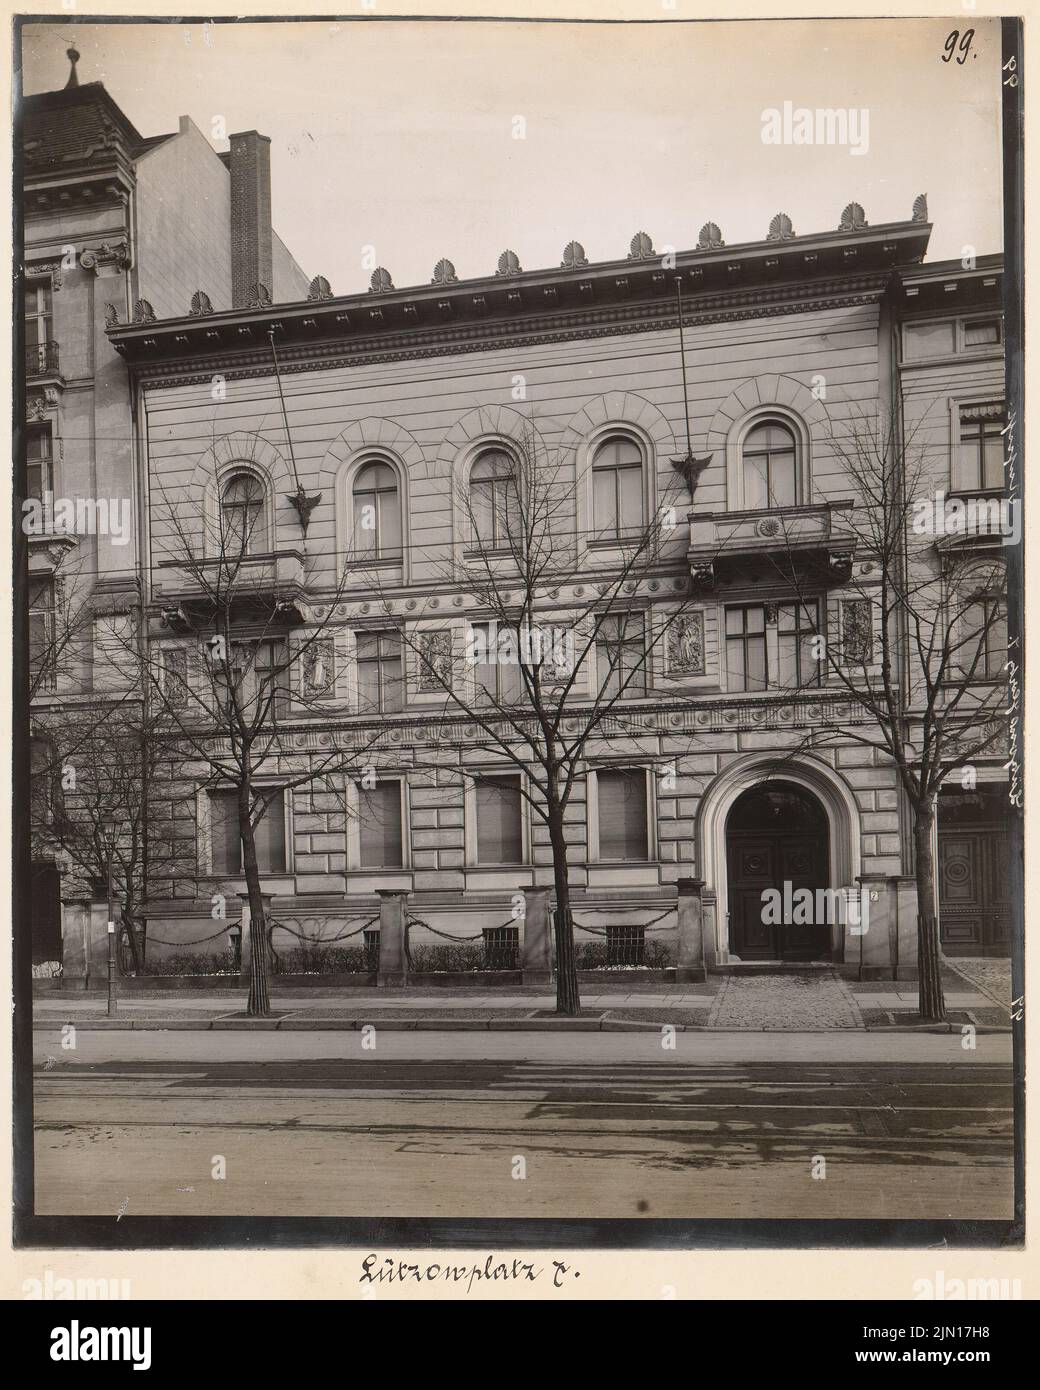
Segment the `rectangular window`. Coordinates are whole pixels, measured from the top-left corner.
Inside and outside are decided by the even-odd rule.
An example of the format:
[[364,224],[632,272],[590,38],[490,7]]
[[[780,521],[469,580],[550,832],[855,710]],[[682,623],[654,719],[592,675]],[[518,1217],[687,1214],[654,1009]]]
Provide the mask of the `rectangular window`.
[[645,861],[649,858],[647,791],[646,773],[642,768],[618,770],[604,770],[597,773],[597,795],[599,834],[599,859],[604,860]]
[[1004,483],[1004,438],[1002,432],[1007,425],[1006,409],[1001,401],[980,404],[962,405],[959,410],[959,446],[953,470],[953,488],[955,492],[972,492],[1001,489]]
[[931,323],[907,324],[904,328],[904,355],[907,360],[917,360],[952,355],[955,348],[955,323],[952,319]]
[[475,664],[476,700],[482,704],[512,705],[520,702],[525,692],[519,665],[517,634],[509,627],[491,623],[473,624],[473,651],[479,658]]
[[48,426],[30,428],[27,432],[27,496],[42,502],[45,495],[53,492],[51,433]]
[[377,972],[379,964],[379,953],[380,933],[378,928],[364,929],[363,936],[363,948],[365,955],[365,967],[371,973]]
[[823,661],[814,655],[814,646],[819,635],[819,610],[816,601],[805,604],[782,604],[777,606],[778,662],[778,687],[785,689],[796,689],[820,684]]
[[599,690],[604,698],[613,698],[623,690],[623,696],[646,696],[644,617],[640,612],[605,616],[601,621],[596,636]]
[[256,644],[252,662],[252,670],[255,707],[258,712],[266,706],[268,718],[272,720],[284,719],[288,712],[290,692],[288,666],[289,652],[285,639],[266,639]]
[[371,788],[358,787],[358,801],[360,864],[361,868],[399,868],[403,866],[402,839],[402,807],[401,784],[398,780],[386,780]]
[[484,968],[488,970],[513,970],[518,968],[519,944],[519,927],[506,926],[486,929],[482,930],[482,939],[484,959]]
[[733,691],[762,691],[768,687],[768,663],[767,659],[765,609],[761,606],[727,607],[726,614],[727,689]]
[[50,280],[42,278],[28,282],[25,293],[25,334],[27,374],[39,373],[49,365],[47,348],[52,339],[51,317],[52,313],[52,293]]
[[[237,789],[230,788],[209,791],[211,873],[221,875],[240,875],[243,864]],[[280,789],[274,795],[254,832],[257,861],[260,873],[285,873],[286,857],[284,811],[284,794]]]
[[496,777],[495,779],[479,782],[475,789],[477,860],[478,864],[519,864],[523,862],[523,808],[519,777]]
[[959,653],[961,666],[964,672],[971,671],[974,665],[974,676],[978,678],[996,678],[1001,676],[1008,658],[1007,616],[1002,603],[995,599],[983,599],[965,607],[962,620],[963,636]]
[[35,688],[52,688],[56,677],[55,618],[55,595],[53,582],[48,579],[31,579],[29,586],[29,655],[31,680]]
[[359,713],[383,712],[388,713],[400,712],[403,707],[403,670],[401,640],[397,632],[363,632],[357,634],[357,656]]
[[644,963],[645,945],[645,929],[640,926],[606,926],[607,965],[639,967]]
[[965,322],[963,327],[965,348],[989,345],[999,345],[1001,338],[1001,324],[999,319],[979,320]]

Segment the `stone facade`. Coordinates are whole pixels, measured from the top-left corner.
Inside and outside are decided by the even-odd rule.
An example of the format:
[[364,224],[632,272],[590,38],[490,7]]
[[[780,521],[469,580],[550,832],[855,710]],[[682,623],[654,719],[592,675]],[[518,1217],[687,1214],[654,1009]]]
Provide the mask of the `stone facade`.
[[[263,492],[263,559],[280,593],[293,575],[285,635],[309,650],[292,679],[265,772],[273,789],[334,753],[373,746],[378,779],[398,787],[401,833],[393,864],[366,861],[358,828],[355,778],[287,790],[279,807],[278,848],[265,882],[279,921],[311,921],[328,937],[408,891],[415,947],[523,923],[516,901],[553,885],[549,838],[537,815],[521,808],[516,863],[488,863],[480,851],[479,779],[509,766],[482,724],[455,706],[426,668],[458,655],[490,609],[465,571],[473,521],[461,503],[480,455],[535,446],[564,479],[555,520],[576,550],[573,574],[544,597],[544,610],[567,619],[618,571],[622,549],[598,536],[594,461],[605,442],[623,445],[637,461],[643,514],[667,513],[667,538],[651,570],[634,572],[624,590],[648,640],[678,603],[685,617],[647,658],[645,689],[623,700],[596,731],[566,816],[578,942],[594,945],[618,927],[640,928],[689,974],[734,959],[738,900],[727,824],[743,794],[766,784],[823,816],[819,888],[865,887],[874,906],[870,933],[832,929],[823,953],[851,971],[913,973],[908,820],[897,774],[839,680],[801,666],[797,678],[748,689],[740,674],[753,646],[774,674],[799,659],[798,603],[785,563],[794,553],[807,565],[819,628],[873,678],[870,614],[857,607],[877,568],[860,543],[862,500],[833,440],[854,418],[923,399],[890,350],[909,309],[903,285],[925,255],[930,227],[919,218],[873,229],[847,209],[838,232],[798,238],[786,219],[762,244],[726,249],[714,223],[665,273],[642,232],[621,261],[591,266],[573,241],[554,270],[525,272],[504,252],[497,275],[461,284],[442,260],[430,286],[400,290],[382,269],[366,295],[332,298],[319,278],[308,300],[272,311],[293,444],[287,449],[265,319],[254,310],[201,325],[188,318],[109,328],[108,337],[127,362],[152,432],[141,454],[150,497],[176,495],[175,509],[152,506],[141,580],[154,651],[199,645],[183,616],[192,588],[171,557],[176,539],[190,532],[202,546],[228,479],[247,474]],[[153,833],[180,847],[177,866],[151,883],[156,936],[183,944],[204,939],[214,896],[232,900],[244,881],[217,865],[209,769],[173,753],[151,786]],[[617,769],[645,774],[646,853],[605,853],[604,778]],[[368,493],[357,480],[378,462],[401,511],[401,539],[373,573],[353,547]],[[401,701],[375,711],[361,697],[372,634],[405,633]],[[748,436],[777,427],[791,494],[781,507],[756,502]],[[684,279],[688,400],[684,400],[672,279]],[[954,389],[943,375],[925,384],[937,403]],[[594,692],[579,679],[572,696],[576,713]],[[683,458],[687,406],[696,469]],[[302,526],[296,480],[314,506]]]

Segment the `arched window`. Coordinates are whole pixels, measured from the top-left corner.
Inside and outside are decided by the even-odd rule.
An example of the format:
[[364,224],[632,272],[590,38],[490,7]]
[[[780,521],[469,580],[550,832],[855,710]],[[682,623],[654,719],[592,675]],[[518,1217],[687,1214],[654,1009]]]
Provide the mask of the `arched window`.
[[480,455],[472,468],[470,476],[470,506],[476,541],[485,549],[502,549],[519,540],[522,527],[519,502],[517,472],[514,460],[501,450],[488,450]]
[[221,553],[226,559],[263,552],[266,548],[265,501],[265,489],[261,480],[252,473],[234,473],[223,486],[220,499]]
[[767,420],[753,427],[744,439],[742,451],[744,508],[754,510],[798,505],[798,489],[797,447],[794,434],[787,426],[775,420]]
[[402,523],[400,497],[396,472],[388,463],[376,461],[364,465],[356,475],[352,490],[354,525],[354,546],[358,553],[377,560],[402,560]]
[[639,535],[644,529],[644,506],[643,451],[631,438],[620,436],[608,439],[597,447],[592,461],[593,479],[593,513],[595,534],[601,538]]

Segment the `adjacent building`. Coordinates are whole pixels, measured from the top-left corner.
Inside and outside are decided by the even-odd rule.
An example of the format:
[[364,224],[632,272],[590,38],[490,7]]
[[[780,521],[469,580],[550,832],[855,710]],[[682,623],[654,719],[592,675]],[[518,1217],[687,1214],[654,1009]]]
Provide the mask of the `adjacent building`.
[[[229,152],[220,155],[188,117],[182,117],[176,133],[142,137],[101,83],[79,83],[75,49],[65,89],[24,97],[19,108],[23,192],[24,432],[29,498],[39,505],[28,530],[32,705],[36,715],[52,715],[66,703],[124,693],[118,652],[103,631],[123,622],[130,631],[141,604],[142,529],[145,519],[137,409],[126,368],[107,337],[110,324],[239,307],[271,298],[297,299],[305,295],[308,281],[270,225],[270,141],[255,131],[231,135]],[[78,936],[84,888],[39,824],[33,863],[34,961],[57,961],[62,955],[62,904],[75,898],[77,923],[67,942]]]

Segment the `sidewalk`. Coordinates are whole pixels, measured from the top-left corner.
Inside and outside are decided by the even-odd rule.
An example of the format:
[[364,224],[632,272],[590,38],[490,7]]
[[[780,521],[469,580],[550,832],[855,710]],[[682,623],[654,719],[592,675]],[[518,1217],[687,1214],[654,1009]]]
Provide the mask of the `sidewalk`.
[[129,994],[118,1000],[116,1017],[108,1019],[105,994],[49,993],[33,1000],[33,1027],[50,1030],[71,1022],[82,1029],[248,1029],[280,1030],[357,1029],[373,1023],[384,1029],[457,1030],[489,1029],[578,1031],[624,1029],[658,1030],[667,1023],[680,1031],[826,1032],[839,1030],[888,1031],[957,1031],[969,1023],[981,1032],[1008,1030],[1007,1012],[990,996],[960,988],[947,991],[948,1022],[932,1026],[916,1021],[917,989],[891,981],[866,985],[830,977],[810,979],[791,975],[717,979],[704,984],[634,988],[626,986],[582,990],[582,1017],[557,1018],[555,994],[547,991],[383,990],[272,989],[272,1018],[252,1019],[245,1017],[246,991],[241,987],[202,992],[174,991]]

